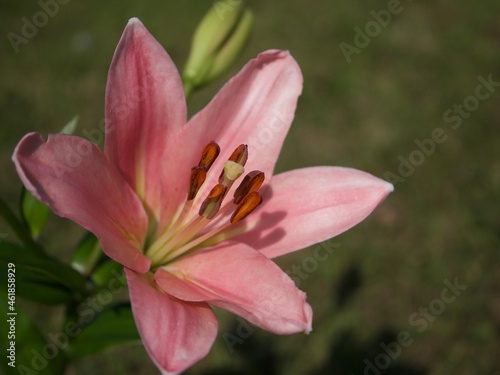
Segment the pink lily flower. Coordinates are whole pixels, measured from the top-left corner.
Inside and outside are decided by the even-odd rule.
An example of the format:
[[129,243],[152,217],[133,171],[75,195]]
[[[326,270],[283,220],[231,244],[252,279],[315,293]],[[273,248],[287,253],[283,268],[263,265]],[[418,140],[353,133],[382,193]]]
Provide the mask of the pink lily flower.
[[44,141],[38,133],[28,133],[17,145],[13,157],[18,174],[26,187],[57,214],[71,219],[97,236],[105,253],[125,267],[134,317],[146,350],[162,374],[178,374],[205,356],[217,335],[217,321],[210,305],[217,306],[237,314],[257,326],[278,334],[311,332],[312,312],[305,295],[271,259],[334,237],[362,221],[393,189],[392,185],[365,172],[341,167],[316,167],[294,170],[273,176],[274,167],[293,117],[302,86],[302,76],[298,65],[288,52],[275,50],[266,51],[250,62],[224,86],[208,105],[188,121],[182,83],[178,71],[166,52],[139,20],[134,18],[129,21],[118,45],[109,72],[106,93],[106,138],[103,152],[92,142],[76,136],[55,134]]

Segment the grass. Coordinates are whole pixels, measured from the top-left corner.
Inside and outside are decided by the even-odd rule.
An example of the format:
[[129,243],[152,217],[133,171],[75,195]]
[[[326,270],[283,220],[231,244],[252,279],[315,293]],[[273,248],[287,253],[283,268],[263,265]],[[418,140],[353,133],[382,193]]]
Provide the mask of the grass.
[[[190,114],[201,108],[231,74],[263,49],[277,48],[290,50],[302,68],[305,82],[296,117],[278,165],[279,171],[313,165],[342,165],[361,169],[383,178],[387,171],[397,175],[401,157],[407,160],[416,147],[415,140],[428,139],[437,127],[448,137],[409,175],[395,185],[395,191],[365,222],[333,240],[340,246],[300,284],[315,312],[314,331],[308,336],[277,337],[257,329],[230,354],[223,333],[236,333],[240,323],[234,316],[221,312],[221,331],[211,354],[187,374],[363,374],[367,361],[373,363],[382,351],[380,344],[394,342],[401,332],[408,332],[412,340],[388,366],[383,374],[499,374],[500,319],[498,251],[500,247],[498,197],[500,182],[498,87],[470,113],[456,130],[442,118],[447,109],[473,95],[480,76],[500,82],[498,3],[490,0],[477,5],[471,2],[421,1],[401,2],[402,10],[348,63],[339,45],[343,42],[353,44],[356,26],[362,29],[373,17],[370,12],[385,9],[387,3],[304,1],[273,2],[249,1],[255,13],[255,29],[244,55],[227,75],[191,98]],[[32,17],[39,9],[38,3],[7,0],[0,5],[2,79],[0,93],[0,166],[2,170],[1,196],[15,203],[20,185],[9,158],[16,143],[27,131],[56,132],[77,113],[81,116],[80,129],[95,129],[103,118],[104,89],[108,65],[127,18],[138,16],[169,52],[179,67],[186,61],[191,33],[209,4],[202,1],[82,2],[70,1],[15,54],[6,34],[21,31],[22,17]],[[122,373],[157,374],[141,346],[122,346],[75,363],[67,374]],[[424,331],[409,318],[421,308],[431,308],[446,284],[455,279],[468,287],[439,314],[432,314]],[[66,221],[54,220],[46,237],[57,254],[76,238],[78,231]],[[286,270],[313,255],[313,247],[277,261]],[[0,223],[1,234],[8,230]]]

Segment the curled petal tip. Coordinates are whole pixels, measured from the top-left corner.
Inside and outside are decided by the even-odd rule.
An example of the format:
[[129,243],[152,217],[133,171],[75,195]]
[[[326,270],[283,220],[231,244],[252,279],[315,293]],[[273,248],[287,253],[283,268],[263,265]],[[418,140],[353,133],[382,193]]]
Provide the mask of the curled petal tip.
[[387,189],[389,193],[394,191],[394,185],[392,183],[388,183]]
[[310,334],[311,331],[312,333],[312,323],[313,311],[311,306],[307,303],[305,303],[304,308],[304,313],[306,320],[306,325],[304,331],[305,334]]
[[127,26],[133,25],[136,24],[143,25],[141,21],[137,17],[133,17],[131,18],[130,18],[127,24]]

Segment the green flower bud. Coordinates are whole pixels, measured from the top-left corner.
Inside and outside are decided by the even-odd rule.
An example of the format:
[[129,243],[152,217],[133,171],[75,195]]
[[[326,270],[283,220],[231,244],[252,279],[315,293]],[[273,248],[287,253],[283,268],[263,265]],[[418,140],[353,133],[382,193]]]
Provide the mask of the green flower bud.
[[189,57],[182,74],[185,90],[187,95],[194,89],[209,83],[225,71],[234,61],[242,49],[249,35],[253,19],[251,11],[244,8],[243,0],[221,0],[214,3],[195,31],[193,38]]
[[246,42],[249,36],[253,23],[253,14],[250,9],[246,9],[243,14],[233,33],[216,55],[210,70],[205,78],[207,83],[215,79],[228,69],[238,56]]

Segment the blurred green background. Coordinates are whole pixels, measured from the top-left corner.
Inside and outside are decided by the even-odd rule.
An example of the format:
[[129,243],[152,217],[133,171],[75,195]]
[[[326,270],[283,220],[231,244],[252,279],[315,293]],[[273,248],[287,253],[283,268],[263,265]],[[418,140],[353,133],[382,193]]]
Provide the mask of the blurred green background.
[[[257,329],[230,350],[224,338],[241,333],[241,322],[234,316],[220,311],[220,332],[212,352],[187,374],[432,374],[500,374],[500,268],[498,264],[500,245],[500,215],[497,197],[500,190],[500,139],[498,135],[500,83],[479,90],[481,98],[475,98],[480,78],[500,82],[500,3],[496,1],[402,1],[385,27],[373,25],[374,15],[395,2],[334,1],[320,0],[313,2],[295,0],[276,2],[250,0],[256,23],[248,46],[231,72],[191,97],[190,114],[204,106],[221,85],[248,60],[269,47],[289,50],[301,66],[305,82],[296,117],[279,162],[278,171],[314,165],[339,165],[362,169],[380,177],[399,176],[394,192],[364,223],[332,240],[335,248],[328,260],[314,262],[314,247],[277,260],[286,271],[298,265],[312,270],[298,280],[315,312],[312,334],[279,337]],[[21,186],[9,157],[22,135],[33,130],[46,134],[56,132],[76,114],[80,115],[79,131],[96,129],[103,118],[104,89],[109,62],[128,18],[136,15],[167,50],[179,68],[185,63],[193,30],[212,1],[123,1],[69,0],[16,54],[7,37],[8,32],[21,33],[22,17],[32,18],[41,6],[35,1],[2,0],[0,7],[0,124],[1,128],[0,165],[2,172],[0,194],[15,207]],[[158,374],[141,345],[120,346],[73,363],[67,374]],[[44,238],[53,253],[67,260],[64,249],[75,243],[81,233],[72,223],[53,217]],[[62,309],[46,308],[22,303],[45,333],[56,326]],[[368,26],[369,44],[346,58],[340,43],[356,46],[354,39],[358,30]],[[446,280],[467,286],[451,303],[443,302],[442,291],[447,287]],[[429,138],[441,127],[445,142],[428,144],[427,154],[417,152],[419,142]],[[452,121],[443,117],[448,110],[462,112]],[[12,236],[4,223],[0,222],[1,236]],[[402,170],[402,159],[419,165]],[[403,335],[405,347],[393,344]],[[390,359],[383,347],[394,353]]]

